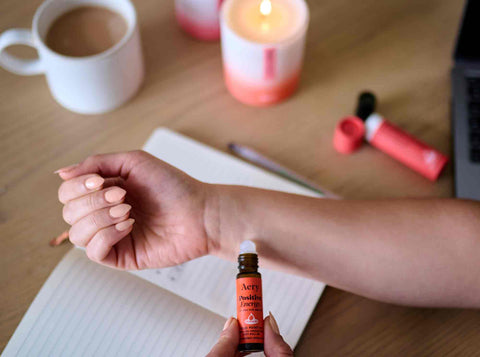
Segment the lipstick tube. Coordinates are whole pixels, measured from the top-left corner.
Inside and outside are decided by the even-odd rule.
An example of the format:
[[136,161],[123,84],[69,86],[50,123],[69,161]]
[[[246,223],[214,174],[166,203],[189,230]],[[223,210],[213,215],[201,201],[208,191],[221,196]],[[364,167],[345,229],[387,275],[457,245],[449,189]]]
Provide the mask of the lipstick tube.
[[432,181],[436,180],[448,161],[448,158],[440,152],[417,139],[383,118],[378,113],[373,113],[366,118],[365,123],[365,139],[373,146],[399,161],[408,167],[416,171]]

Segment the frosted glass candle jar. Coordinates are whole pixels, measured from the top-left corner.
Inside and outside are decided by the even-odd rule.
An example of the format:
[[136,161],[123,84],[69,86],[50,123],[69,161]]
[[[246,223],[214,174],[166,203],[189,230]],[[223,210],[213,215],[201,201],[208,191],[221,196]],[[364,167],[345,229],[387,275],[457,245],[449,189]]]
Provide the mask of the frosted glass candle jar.
[[309,20],[309,11],[306,2],[301,0],[225,0],[221,8],[220,15],[221,40],[224,75],[227,88],[234,97],[243,103],[255,106],[264,106],[276,103],[290,96],[297,88],[303,61],[306,34]]
[[175,0],[175,12],[178,23],[183,30],[195,38],[202,40],[209,41],[217,40],[220,38],[219,17],[219,10],[222,0]]

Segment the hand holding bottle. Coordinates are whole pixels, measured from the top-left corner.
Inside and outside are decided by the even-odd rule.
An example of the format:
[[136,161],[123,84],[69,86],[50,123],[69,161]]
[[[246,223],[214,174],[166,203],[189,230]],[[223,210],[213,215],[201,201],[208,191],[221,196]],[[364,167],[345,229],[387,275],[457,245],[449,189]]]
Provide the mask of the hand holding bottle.
[[[271,312],[264,320],[264,352],[266,357],[282,357],[293,356],[293,351],[280,335],[278,326]],[[206,357],[232,357],[243,356],[237,350],[239,342],[239,328],[237,320],[235,318],[231,317],[225,324],[224,328],[217,343]]]

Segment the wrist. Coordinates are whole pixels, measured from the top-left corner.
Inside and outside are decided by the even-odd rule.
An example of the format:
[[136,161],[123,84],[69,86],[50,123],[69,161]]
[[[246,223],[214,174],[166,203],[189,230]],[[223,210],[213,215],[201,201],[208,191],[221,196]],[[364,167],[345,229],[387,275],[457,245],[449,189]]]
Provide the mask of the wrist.
[[237,186],[217,185],[207,185],[206,192],[207,190],[204,212],[204,222],[208,243],[208,253],[229,260],[236,259],[239,244],[243,241],[255,237],[254,228],[252,221],[248,216],[248,199],[244,192],[239,192],[246,189]]
[[216,185],[212,184],[204,184],[204,199],[203,218],[203,222],[205,234],[207,241],[207,245],[208,249],[207,254],[212,254],[219,249],[220,244],[219,240],[220,234],[220,220],[219,197],[218,193],[216,189]]

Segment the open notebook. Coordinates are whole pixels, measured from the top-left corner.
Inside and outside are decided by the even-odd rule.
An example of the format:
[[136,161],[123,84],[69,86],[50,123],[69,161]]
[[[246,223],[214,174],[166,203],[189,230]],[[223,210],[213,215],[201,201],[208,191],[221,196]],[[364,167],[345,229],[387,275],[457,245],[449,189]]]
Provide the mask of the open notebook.
[[[81,249],[72,249],[57,266],[38,294],[3,352],[2,356],[204,356],[217,340],[226,319],[230,316],[235,316],[235,276],[237,272],[236,264],[209,255],[174,267],[131,272],[121,272],[98,265],[88,260]],[[145,146],[145,150],[200,180],[211,183],[239,184],[314,196],[310,191],[172,131],[161,128],[155,131]],[[271,310],[275,316],[285,339],[292,347],[296,345],[324,288],[324,284],[295,276],[260,268],[263,280],[264,312]]]

